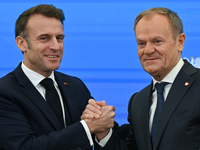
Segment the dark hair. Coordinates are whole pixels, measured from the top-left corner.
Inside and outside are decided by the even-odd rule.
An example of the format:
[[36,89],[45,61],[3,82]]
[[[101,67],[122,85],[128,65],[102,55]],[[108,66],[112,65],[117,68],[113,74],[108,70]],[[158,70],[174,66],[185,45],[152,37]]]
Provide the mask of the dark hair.
[[60,9],[59,9],[52,5],[42,4],[41,4],[27,10],[20,15],[17,20],[15,26],[15,39],[18,36],[22,36],[28,43],[29,45],[29,38],[28,33],[26,29],[27,23],[31,16],[36,15],[34,14],[39,14],[43,15],[47,17],[52,17],[57,19],[61,21],[63,25],[63,20],[64,22],[65,18],[63,11]]
[[163,7],[154,7],[156,8],[152,8],[142,12],[136,17],[134,25],[134,32],[138,23],[142,18],[146,16],[150,16],[154,14],[160,14],[166,16],[169,20],[174,36],[175,37],[180,34],[183,33],[183,25],[182,21],[179,17],[176,12],[174,12],[171,10],[167,8]]

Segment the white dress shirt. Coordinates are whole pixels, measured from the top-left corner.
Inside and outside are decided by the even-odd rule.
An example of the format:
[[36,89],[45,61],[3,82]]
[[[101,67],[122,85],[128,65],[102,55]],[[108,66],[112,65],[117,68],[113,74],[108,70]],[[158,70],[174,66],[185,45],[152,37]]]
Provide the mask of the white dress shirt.
[[[167,97],[167,96],[176,77],[179,72],[184,64],[184,61],[181,59],[180,59],[176,66],[167,74],[163,80],[158,83],[163,82],[167,82],[170,84],[167,84],[164,88],[163,94],[164,98],[165,101]],[[159,81],[156,81],[153,77],[153,91],[154,91],[152,95],[152,103],[150,108],[149,117],[150,115],[149,124],[149,130],[151,134],[151,130],[154,116],[157,104],[157,92],[155,86],[155,84]]]

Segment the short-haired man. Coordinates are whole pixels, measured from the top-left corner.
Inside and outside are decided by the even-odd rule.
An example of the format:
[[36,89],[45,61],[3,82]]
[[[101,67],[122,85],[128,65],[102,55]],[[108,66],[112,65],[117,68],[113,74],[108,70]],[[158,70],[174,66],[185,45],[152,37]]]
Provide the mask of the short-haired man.
[[92,98],[88,89],[80,79],[55,71],[55,70],[59,68],[63,55],[64,40],[63,21],[65,17],[62,10],[57,8],[52,5],[37,5],[22,13],[16,21],[16,43],[19,49],[23,52],[24,58],[23,62],[19,64],[15,70],[0,79],[0,150],[76,150],[91,150],[93,145],[93,139],[91,135],[94,132],[98,140],[106,138],[110,128],[114,127],[114,117],[115,115],[113,106],[106,106],[102,115],[97,122],[93,121],[88,122],[80,119],[83,111],[88,103],[88,100]]
[[[139,92],[134,94],[130,99],[128,109],[129,112],[128,119],[131,125],[130,132],[125,142],[121,141],[119,136],[113,134],[107,144],[101,150],[108,150],[112,149],[117,150],[183,150],[191,150],[200,149],[200,94],[199,90],[200,84],[200,70],[194,67],[185,60],[181,58],[185,40],[185,35],[183,32],[183,25],[181,20],[176,13],[166,8],[161,7],[159,8],[152,8],[142,12],[138,15],[135,21],[134,27],[138,50],[138,55],[143,69],[152,76],[152,81],[149,85]],[[99,112],[91,109],[84,112],[94,113]],[[89,105],[94,106],[96,107],[93,100]]]

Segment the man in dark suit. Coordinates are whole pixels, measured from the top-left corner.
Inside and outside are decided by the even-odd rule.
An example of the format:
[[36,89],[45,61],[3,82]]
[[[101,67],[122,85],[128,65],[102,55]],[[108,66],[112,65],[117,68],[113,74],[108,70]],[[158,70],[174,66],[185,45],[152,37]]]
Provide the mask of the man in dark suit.
[[[128,120],[130,122],[131,126],[130,132],[125,142],[122,141],[119,136],[113,133],[107,144],[101,150],[108,150],[112,149],[117,150],[181,150],[200,150],[200,94],[199,90],[200,84],[200,70],[194,67],[186,61],[181,58],[185,40],[185,35],[183,32],[183,25],[181,20],[176,13],[166,8],[153,8],[140,13],[136,18],[134,26],[138,49],[138,55],[143,69],[151,75],[153,79],[150,85],[149,85],[139,92],[134,94],[130,99],[128,110],[129,111]],[[90,109],[84,112],[94,114],[99,111]],[[88,108],[95,108],[97,104],[93,101]]]
[[[101,117],[99,117],[98,121],[87,121],[80,119],[83,111],[88,103],[88,100],[92,98],[89,91],[82,81],[78,78],[66,75],[56,71],[59,67],[63,55],[64,37],[63,25],[64,15],[62,10],[56,8],[52,5],[38,5],[22,13],[16,21],[16,42],[19,49],[23,52],[24,58],[23,62],[19,64],[15,70],[0,79],[0,149],[3,150],[73,150],[91,150],[93,145],[93,139],[91,134],[94,133],[98,140],[106,138],[110,128],[114,127],[114,106],[106,106],[102,111]],[[43,81],[48,81],[51,87],[47,87]],[[54,95],[48,96],[53,93],[58,97],[53,99]],[[52,99],[53,101],[53,105],[51,105]]]

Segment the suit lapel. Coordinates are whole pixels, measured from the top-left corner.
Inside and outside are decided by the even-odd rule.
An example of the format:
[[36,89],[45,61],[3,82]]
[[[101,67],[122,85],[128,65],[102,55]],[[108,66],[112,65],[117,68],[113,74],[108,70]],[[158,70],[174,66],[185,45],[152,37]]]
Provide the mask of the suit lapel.
[[72,94],[73,92],[70,87],[71,86],[67,79],[66,78],[62,78],[58,75],[59,74],[55,72],[56,82],[57,80],[58,85],[62,95],[63,100],[65,104],[65,109],[66,123],[67,125],[71,125],[72,123],[80,121],[80,116],[78,112],[78,107],[75,106],[77,105],[76,102],[73,100],[75,99],[73,94]]
[[183,97],[190,87],[194,81],[194,80],[190,75],[194,73],[195,73],[196,69],[190,65],[186,62],[186,63],[182,69],[177,76],[170,90],[165,103],[163,107],[162,113],[160,119],[157,132],[155,137],[154,150],[156,150],[158,146],[163,134],[167,124],[176,108],[179,104],[181,101]]
[[15,70],[14,72],[18,81],[22,88],[21,89],[26,96],[38,107],[41,112],[45,115],[55,128],[57,130],[59,130],[63,128],[62,124],[59,121],[55,115],[53,111],[40,94],[23,72],[21,68],[21,63]]

